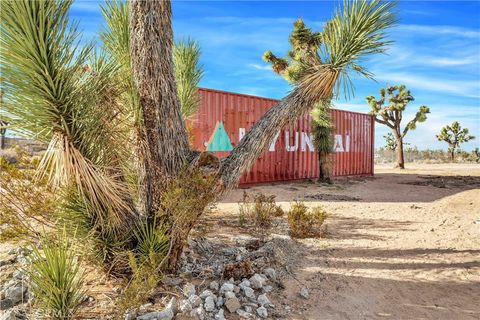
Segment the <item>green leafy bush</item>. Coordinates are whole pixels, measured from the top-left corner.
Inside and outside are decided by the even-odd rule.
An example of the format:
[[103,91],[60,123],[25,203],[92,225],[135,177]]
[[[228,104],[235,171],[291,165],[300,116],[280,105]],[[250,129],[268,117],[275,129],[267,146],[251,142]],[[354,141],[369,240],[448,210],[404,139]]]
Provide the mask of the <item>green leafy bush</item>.
[[325,210],[321,207],[314,207],[309,210],[307,206],[302,202],[295,202],[288,213],[288,224],[289,222],[291,236],[295,238],[302,238],[315,237],[320,235],[320,229],[324,222],[328,216]]
[[239,202],[239,221],[241,225],[244,225],[250,223],[257,227],[267,228],[271,226],[274,217],[281,217],[284,213],[282,209],[275,201],[275,195],[267,196],[261,193],[251,196],[246,192],[244,192],[242,201]]
[[32,284],[32,288],[35,298],[35,307],[39,313],[48,318],[65,320],[72,319],[84,297],[84,292],[82,288],[84,279],[82,272],[80,270],[80,264],[68,239],[66,232],[56,240],[49,239],[44,236],[41,240],[41,250],[34,248],[31,258],[31,264],[29,273]]

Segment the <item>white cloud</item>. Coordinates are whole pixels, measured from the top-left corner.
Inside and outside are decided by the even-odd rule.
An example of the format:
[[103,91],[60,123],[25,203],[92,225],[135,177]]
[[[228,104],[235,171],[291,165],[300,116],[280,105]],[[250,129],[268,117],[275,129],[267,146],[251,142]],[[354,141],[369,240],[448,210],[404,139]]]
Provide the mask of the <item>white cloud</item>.
[[473,29],[444,25],[418,25],[410,24],[412,25],[405,24],[401,24],[396,27],[396,30],[415,33],[420,33],[429,34],[437,36],[440,34],[453,35],[460,37],[474,38],[478,40],[480,37],[480,31]]
[[480,82],[478,81],[444,79],[424,76],[413,74],[388,72],[388,73],[379,72],[381,73],[375,73],[375,78],[378,80],[388,81],[388,84],[394,84],[401,83],[411,88],[418,88],[426,90],[453,94],[467,97],[480,98]]
[[272,72],[272,69],[270,65],[262,65],[251,63],[249,64],[248,65],[248,66],[257,70],[264,70]]

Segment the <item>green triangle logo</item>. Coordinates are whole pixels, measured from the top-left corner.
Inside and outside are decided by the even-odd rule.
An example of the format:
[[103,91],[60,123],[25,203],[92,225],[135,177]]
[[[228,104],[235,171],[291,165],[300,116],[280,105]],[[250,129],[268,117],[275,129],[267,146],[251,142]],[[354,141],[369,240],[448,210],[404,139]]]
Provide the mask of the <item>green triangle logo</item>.
[[233,147],[226,131],[222,122],[217,122],[213,135],[210,137],[207,149],[207,151],[229,151],[233,150]]

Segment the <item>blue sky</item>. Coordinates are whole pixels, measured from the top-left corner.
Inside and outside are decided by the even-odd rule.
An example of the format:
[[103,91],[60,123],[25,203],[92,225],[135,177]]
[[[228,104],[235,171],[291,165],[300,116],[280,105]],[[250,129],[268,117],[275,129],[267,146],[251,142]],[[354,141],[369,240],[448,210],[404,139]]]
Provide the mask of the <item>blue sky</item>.
[[[404,119],[411,118],[420,105],[428,105],[432,112],[425,123],[419,124],[416,130],[408,133],[406,141],[421,148],[446,148],[446,144],[437,141],[435,137],[441,127],[457,120],[479,138],[461,146],[465,151],[480,146],[480,1],[401,1],[398,6],[400,24],[391,31],[391,37],[395,42],[386,55],[377,55],[364,63],[375,75],[376,82],[358,77],[354,78],[355,96],[347,101],[343,99],[335,101],[336,108],[368,113],[369,108],[364,99],[369,95],[378,96],[379,89],[388,85],[405,84],[411,91],[415,98],[405,113]],[[173,21],[175,38],[192,37],[199,42],[203,52],[201,60],[206,73],[200,85],[204,87],[276,98],[282,97],[291,89],[286,82],[271,71],[270,67],[261,60],[264,50],[270,50],[279,55],[284,55],[289,48],[288,37],[295,19],[302,17],[313,30],[320,30],[340,1],[278,1],[248,2],[218,1],[173,1]],[[98,1],[85,1],[77,0],[72,7],[71,17],[79,21],[85,38],[93,38],[103,25]],[[389,129],[377,123],[376,128],[376,148],[384,144],[383,136]]]

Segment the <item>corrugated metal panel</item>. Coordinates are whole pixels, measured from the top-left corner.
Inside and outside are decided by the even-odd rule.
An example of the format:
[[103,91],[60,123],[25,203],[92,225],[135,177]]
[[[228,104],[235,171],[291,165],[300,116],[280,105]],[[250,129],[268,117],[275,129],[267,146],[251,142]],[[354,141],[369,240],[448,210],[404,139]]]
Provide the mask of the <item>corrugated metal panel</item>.
[[[276,104],[278,100],[202,88],[200,89],[201,103],[198,111],[192,118],[189,125],[191,143],[196,149],[204,151],[209,149],[219,157],[226,157],[229,153],[229,149],[235,146],[251,127],[272,105]],[[246,184],[314,178],[318,177],[318,157],[312,145],[311,126],[311,117],[307,115],[300,119],[293,125],[285,128],[279,132],[276,140],[265,153],[261,155],[250,171],[246,172],[241,179],[240,184]],[[373,175],[373,154],[374,124],[372,116],[360,113],[333,109],[332,113],[335,130],[334,163],[333,176]]]

